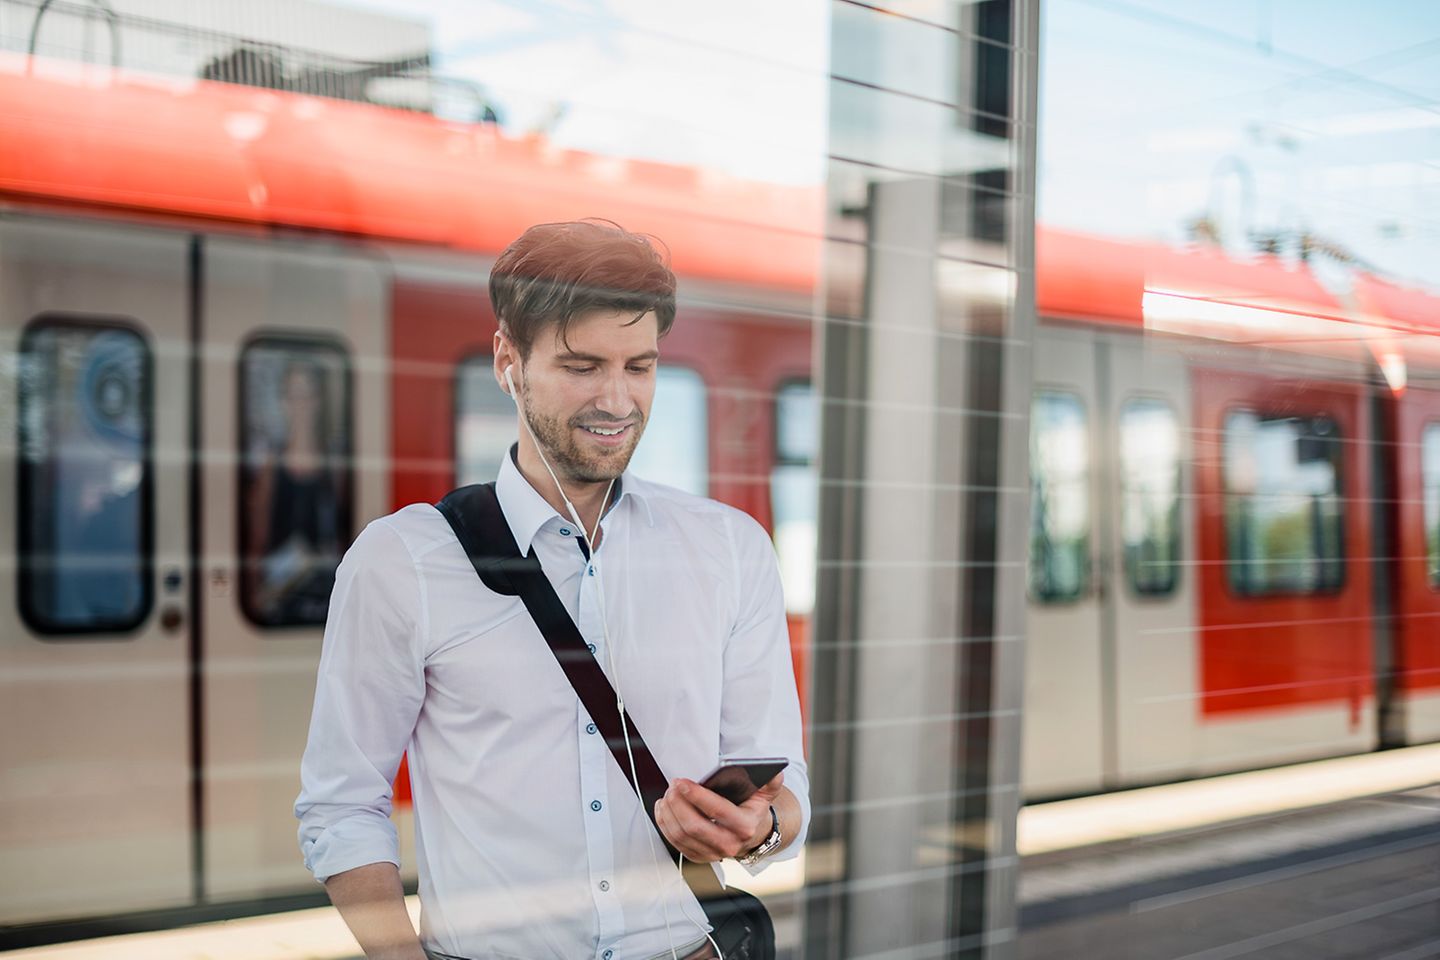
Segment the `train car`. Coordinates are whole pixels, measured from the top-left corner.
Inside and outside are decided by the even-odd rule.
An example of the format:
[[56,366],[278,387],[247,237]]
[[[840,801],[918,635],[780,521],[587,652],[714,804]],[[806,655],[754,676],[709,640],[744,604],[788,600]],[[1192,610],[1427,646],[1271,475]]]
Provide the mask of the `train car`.
[[[817,418],[811,385],[813,302],[820,276],[823,191],[740,183],[702,171],[560,151],[541,140],[370,105],[23,58],[0,61],[0,380],[9,400],[0,406],[0,539],[13,546],[13,575],[0,579],[0,747],[6,767],[0,786],[0,947],[71,935],[89,919],[312,896],[291,817],[333,562],[366,520],[492,474],[514,434],[513,408],[489,375],[488,263],[529,223],[599,214],[665,239],[681,282],[680,322],[665,343],[660,404],[635,469],[747,509],[773,532],[786,581],[797,675],[803,700],[814,561]],[[1040,231],[1032,437],[1034,495],[1023,787],[1033,800],[1440,739],[1440,408],[1435,297],[1358,271],[1340,296],[1301,266]]]
[[1025,793],[1032,801],[1440,739],[1440,640],[1434,626],[1440,587],[1440,298],[1351,269],[1327,287],[1307,263],[1263,255],[1243,263],[1209,247],[1180,250],[1040,229],[1037,238],[1038,327],[1032,419],[1032,530],[1024,766]]
[[[0,429],[0,539],[13,546],[11,576],[0,579],[0,749],[6,774],[0,784],[0,947],[105,929],[87,920],[319,895],[299,860],[292,816],[328,597],[338,556],[367,520],[492,475],[516,433],[513,406],[494,384],[488,356],[496,326],[485,292],[489,262],[530,223],[599,215],[662,238],[681,282],[678,322],[664,344],[659,403],[634,467],[650,478],[723,499],[755,515],[773,531],[791,579],[812,567],[814,515],[811,302],[818,261],[819,190],[771,189],[693,170],[561,151],[536,138],[509,139],[492,124],[452,124],[424,114],[210,82],[160,78],[67,63],[0,58],[0,376],[7,399]],[[804,607],[791,617],[797,661],[803,656]],[[408,780],[396,784],[402,821]]]

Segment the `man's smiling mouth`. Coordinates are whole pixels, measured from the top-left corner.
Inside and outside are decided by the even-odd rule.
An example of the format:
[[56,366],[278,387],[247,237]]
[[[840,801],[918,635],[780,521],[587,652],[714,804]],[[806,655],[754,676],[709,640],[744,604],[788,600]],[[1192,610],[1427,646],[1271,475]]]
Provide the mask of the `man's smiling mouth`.
[[610,437],[617,436],[629,429],[632,424],[624,424],[617,427],[607,428],[595,426],[581,425],[581,429],[598,436]]

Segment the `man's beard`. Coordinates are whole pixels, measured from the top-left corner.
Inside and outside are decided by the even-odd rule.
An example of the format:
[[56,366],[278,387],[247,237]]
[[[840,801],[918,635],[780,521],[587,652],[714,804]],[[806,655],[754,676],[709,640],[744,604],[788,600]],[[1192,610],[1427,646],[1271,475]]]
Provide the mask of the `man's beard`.
[[645,426],[645,417],[637,408],[623,421],[631,425],[627,444],[613,449],[589,452],[581,447],[573,431],[583,425],[602,426],[616,422],[595,414],[578,415],[565,422],[556,417],[535,413],[528,382],[520,388],[524,402],[523,413],[551,467],[564,478],[575,482],[588,483],[607,482],[622,475],[632,458]]

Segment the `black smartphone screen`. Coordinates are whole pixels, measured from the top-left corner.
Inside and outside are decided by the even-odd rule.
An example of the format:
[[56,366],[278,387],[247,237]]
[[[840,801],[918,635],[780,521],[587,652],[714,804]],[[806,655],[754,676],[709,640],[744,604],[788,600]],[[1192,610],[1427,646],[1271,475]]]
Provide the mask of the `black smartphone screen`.
[[741,804],[784,769],[788,764],[787,760],[777,758],[726,761],[700,781],[702,785],[737,805]]

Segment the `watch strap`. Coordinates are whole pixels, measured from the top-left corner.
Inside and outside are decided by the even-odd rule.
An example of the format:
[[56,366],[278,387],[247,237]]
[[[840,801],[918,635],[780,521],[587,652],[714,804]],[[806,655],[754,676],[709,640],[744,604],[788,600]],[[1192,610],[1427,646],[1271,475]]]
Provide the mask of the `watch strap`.
[[772,803],[768,808],[771,816],[771,830],[768,836],[756,847],[736,860],[743,865],[749,866],[754,864],[778,847],[782,839],[777,810]]

